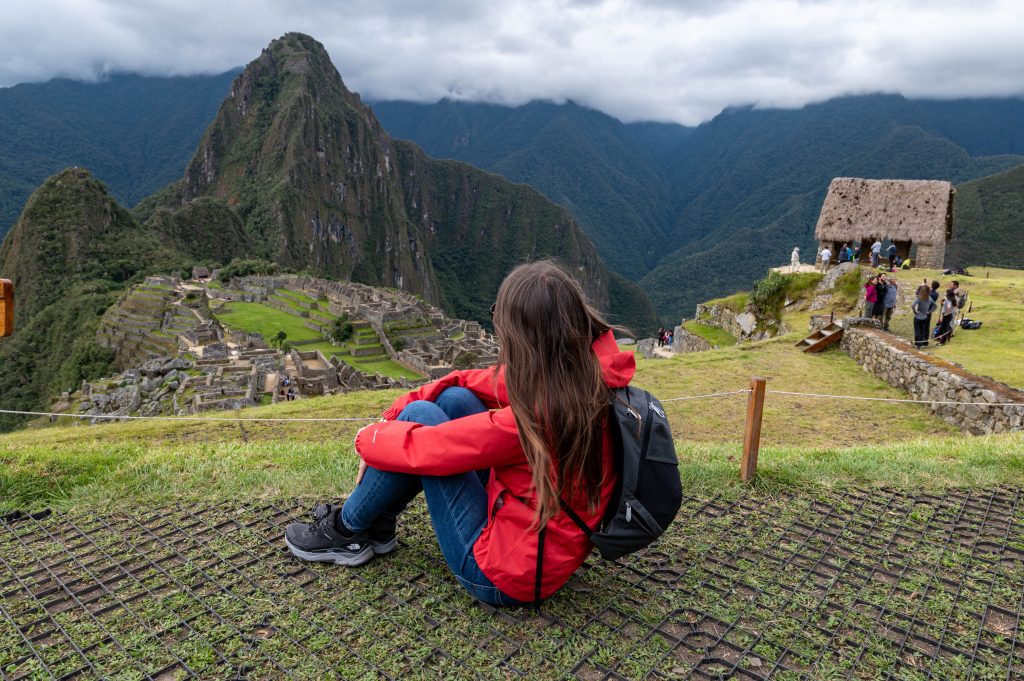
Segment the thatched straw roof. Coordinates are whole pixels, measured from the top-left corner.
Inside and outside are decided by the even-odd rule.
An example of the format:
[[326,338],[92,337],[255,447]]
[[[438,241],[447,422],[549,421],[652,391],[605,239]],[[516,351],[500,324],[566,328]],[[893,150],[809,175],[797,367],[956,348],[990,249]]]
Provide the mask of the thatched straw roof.
[[848,241],[877,236],[896,241],[912,241],[919,244],[932,245],[944,243],[951,234],[952,209],[954,189],[950,182],[931,180],[874,180],[855,178],[834,178],[831,183],[821,211],[815,232],[816,239],[823,241]]

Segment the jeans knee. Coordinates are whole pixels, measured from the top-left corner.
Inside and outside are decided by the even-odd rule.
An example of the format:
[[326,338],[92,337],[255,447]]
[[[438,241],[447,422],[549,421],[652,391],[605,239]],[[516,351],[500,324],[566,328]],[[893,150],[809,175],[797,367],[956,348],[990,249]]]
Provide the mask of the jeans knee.
[[425,400],[418,400],[411,403],[404,408],[397,418],[397,420],[417,423],[424,425],[437,425],[449,420],[443,410],[435,403]]
[[445,389],[437,398],[436,405],[442,409],[448,417],[454,419],[481,412],[487,409],[477,396],[471,391],[465,388],[456,386]]
[[438,396],[437,401],[439,403],[443,401],[463,401],[470,398],[477,399],[474,393],[467,388],[456,386],[447,388]]

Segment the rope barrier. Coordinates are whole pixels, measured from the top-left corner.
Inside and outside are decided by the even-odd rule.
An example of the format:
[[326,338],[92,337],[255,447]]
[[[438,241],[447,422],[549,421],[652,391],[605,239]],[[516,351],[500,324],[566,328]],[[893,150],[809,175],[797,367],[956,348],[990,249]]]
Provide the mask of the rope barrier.
[[83,419],[134,420],[198,421],[251,422],[286,422],[290,421],[303,422],[358,422],[379,420],[380,416],[366,417],[333,418],[323,417],[215,417],[191,416],[138,416],[107,414],[97,415],[28,411],[4,410],[0,409],[0,413],[4,414],[78,418]]
[[941,400],[924,400],[889,398],[825,394],[770,390],[766,393],[789,396],[796,396],[850,400],[926,404],[938,404],[993,407],[1024,406],[1024,403],[1015,402],[1003,403],[975,402],[968,402]]
[[[139,416],[108,414],[95,415],[52,412],[11,410],[0,409],[0,414],[55,417],[68,417],[87,420],[139,420],[162,421],[231,422],[362,422],[379,420],[379,416],[355,417],[247,417],[203,416]],[[1010,402],[1000,403],[888,398],[772,390],[765,390],[769,394],[788,396],[843,400],[942,405],[957,405],[987,407],[1022,407],[1024,403]],[[678,402],[714,398],[751,393],[750,389],[737,390],[662,399],[662,403]]]
[[667,402],[672,402],[712,398],[716,397],[750,393],[750,389],[742,389],[733,391],[712,393],[708,394],[692,396],[679,397],[660,400],[663,404]]

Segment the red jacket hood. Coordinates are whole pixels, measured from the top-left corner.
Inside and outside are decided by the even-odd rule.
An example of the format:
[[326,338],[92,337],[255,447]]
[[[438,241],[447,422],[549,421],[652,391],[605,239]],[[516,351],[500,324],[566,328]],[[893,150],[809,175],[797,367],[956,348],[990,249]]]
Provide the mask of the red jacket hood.
[[631,351],[622,351],[617,344],[612,331],[607,331],[596,339],[592,345],[592,349],[600,362],[605,383],[611,388],[619,388],[627,386],[634,375],[636,367],[635,354]]

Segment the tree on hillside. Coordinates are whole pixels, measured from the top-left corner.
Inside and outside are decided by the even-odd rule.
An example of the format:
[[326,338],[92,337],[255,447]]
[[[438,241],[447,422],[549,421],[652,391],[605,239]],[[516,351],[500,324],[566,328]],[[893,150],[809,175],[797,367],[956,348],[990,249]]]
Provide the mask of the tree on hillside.
[[354,332],[354,326],[349,320],[349,314],[342,314],[339,318],[335,319],[326,334],[328,339],[335,344],[340,345],[350,340]]
[[269,345],[278,349],[285,351],[284,347],[283,347],[286,343],[287,338],[287,334],[285,331],[281,330],[274,336],[269,340]]

